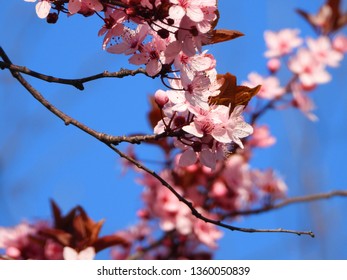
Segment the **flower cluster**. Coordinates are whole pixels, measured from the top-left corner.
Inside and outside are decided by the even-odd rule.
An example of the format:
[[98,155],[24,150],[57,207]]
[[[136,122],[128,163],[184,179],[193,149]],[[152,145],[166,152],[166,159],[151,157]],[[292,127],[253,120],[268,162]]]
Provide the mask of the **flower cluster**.
[[[270,72],[270,76],[264,77],[255,72],[249,73],[248,81],[243,84],[251,87],[262,83],[262,87],[257,95],[257,98],[278,101],[290,96],[289,106],[294,106],[301,110],[309,119],[314,120],[318,118],[311,112],[315,107],[313,102],[308,94],[319,85],[331,81],[331,76],[326,68],[331,67],[338,67],[347,50],[347,37],[341,34],[332,37],[322,35],[317,38],[307,37],[305,40],[299,37],[299,30],[295,29],[284,29],[277,32],[267,31],[264,34],[265,41],[268,49],[265,53],[265,57],[269,59],[267,65]],[[281,69],[281,65],[286,65],[288,70],[293,74],[287,85],[281,87],[279,78],[276,76]]]
[[[78,13],[85,15],[102,11],[104,15],[104,24],[98,34],[104,36],[103,46],[108,52],[116,54],[124,54],[130,56],[129,63],[136,65],[145,65],[147,74],[151,76],[161,75],[169,79],[169,91],[160,90],[155,94],[157,103],[163,110],[163,118],[154,129],[155,133],[184,131],[183,135],[177,138],[175,145],[183,150],[178,163],[184,167],[198,162],[214,170],[217,162],[224,159],[225,145],[233,142],[243,147],[241,139],[250,135],[253,131],[252,127],[243,120],[242,113],[245,106],[238,106],[233,110],[226,104],[211,104],[210,98],[220,95],[220,89],[223,84],[223,79],[217,77],[216,62],[213,56],[202,50],[202,46],[215,42],[213,28],[217,22],[217,0],[200,0],[180,1],[176,0],[154,1],[145,0],[131,1],[120,1],[117,6],[109,5],[97,0],[70,0],[67,7],[68,13],[72,15]],[[43,1],[38,2],[36,8],[39,18],[48,16],[51,4],[55,4],[58,11],[64,11],[62,6],[57,5],[58,1]],[[229,39],[237,37],[236,33],[229,33]],[[168,77],[168,73],[174,73],[172,77]],[[136,28],[132,27],[134,23]]]

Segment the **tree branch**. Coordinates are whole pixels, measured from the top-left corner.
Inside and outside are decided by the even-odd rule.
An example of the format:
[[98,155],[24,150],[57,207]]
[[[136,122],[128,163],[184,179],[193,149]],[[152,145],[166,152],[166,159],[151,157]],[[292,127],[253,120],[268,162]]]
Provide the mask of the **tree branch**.
[[260,207],[256,209],[245,210],[243,211],[238,211],[230,213],[223,215],[224,219],[225,218],[232,216],[243,216],[263,213],[277,209],[285,207],[292,204],[307,202],[311,202],[324,199],[329,199],[335,197],[347,197],[347,190],[336,190],[330,192],[310,195],[295,197],[286,199],[276,204],[264,206],[265,207]]
[[141,68],[134,70],[125,69],[121,69],[116,72],[111,72],[105,71],[101,73],[86,77],[82,78],[74,79],[70,79],[60,78],[48,75],[43,74],[32,70],[26,67],[22,66],[15,65],[8,61],[0,61],[0,69],[9,69],[11,72],[14,71],[18,73],[22,73],[31,76],[45,81],[51,83],[56,83],[70,85],[75,87],[80,90],[84,90],[84,83],[103,78],[122,78],[128,76],[134,76],[138,74],[143,74],[149,77],[154,78],[148,75],[145,69]]
[[[3,62],[0,61],[0,67],[3,69],[9,69],[14,78],[16,78],[31,95],[55,115],[63,121],[64,121],[65,125],[73,125],[88,134],[95,138],[104,143],[117,145],[123,142],[127,142],[133,144],[139,144],[145,142],[156,140],[167,137],[172,137],[179,134],[176,134],[180,132],[173,133],[175,132],[169,133],[165,132],[161,134],[155,135],[145,135],[123,136],[114,136],[100,132],[94,130],[73,118],[61,111],[53,105],[41,95],[39,91],[38,91],[27,82],[19,72],[17,68],[18,66],[13,65],[11,61],[5,52],[1,46],[0,49],[0,56],[3,60]],[[133,72],[130,70],[122,70],[113,74],[118,73],[119,77],[128,73]],[[89,77],[78,80],[83,82],[85,82],[92,77],[96,77],[97,75]],[[2,65],[9,65],[12,67],[6,67],[2,68]],[[51,77],[54,79],[59,79],[57,78]],[[25,69],[27,67],[21,67]],[[141,68],[136,71],[140,71]],[[72,81],[77,81],[75,80],[69,80]],[[37,73],[39,75],[43,75],[41,74]]]
[[133,164],[138,168],[146,172],[156,178],[160,183],[171,191],[175,195],[177,199],[183,203],[190,209],[192,214],[197,218],[209,223],[228,229],[232,231],[238,231],[250,233],[256,233],[254,232],[263,233],[268,233],[272,232],[283,233],[288,233],[300,235],[308,235],[314,238],[314,233],[310,231],[301,231],[289,230],[280,228],[276,229],[262,229],[244,228],[232,226],[223,222],[211,219],[203,215],[198,211],[196,209],[191,202],[186,199],[182,196],[166,181],[159,175],[154,171],[141,164],[141,163],[123,153],[118,149],[112,145],[108,145],[112,150],[116,152],[119,156],[127,160]]

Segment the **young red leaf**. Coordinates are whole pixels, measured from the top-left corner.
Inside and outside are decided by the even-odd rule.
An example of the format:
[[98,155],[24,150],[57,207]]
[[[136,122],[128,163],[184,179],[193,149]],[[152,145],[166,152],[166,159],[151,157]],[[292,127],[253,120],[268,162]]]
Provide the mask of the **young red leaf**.
[[239,105],[243,105],[246,106],[253,96],[255,96],[259,91],[262,85],[259,85],[253,88],[250,88],[246,86],[237,86],[237,81],[235,76],[229,73],[227,73],[224,75],[219,74],[217,77],[218,79],[222,79],[224,80],[223,84],[220,89],[220,94],[216,96],[208,98],[211,105],[215,104],[216,105],[224,105],[230,107],[230,111],[229,114],[231,114],[235,107]]

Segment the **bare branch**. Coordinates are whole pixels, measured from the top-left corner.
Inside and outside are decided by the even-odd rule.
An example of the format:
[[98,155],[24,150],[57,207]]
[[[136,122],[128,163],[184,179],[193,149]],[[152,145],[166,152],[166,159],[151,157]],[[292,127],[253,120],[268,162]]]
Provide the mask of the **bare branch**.
[[300,235],[308,235],[314,238],[314,234],[313,232],[289,230],[280,228],[276,229],[263,229],[243,228],[232,226],[227,224],[220,221],[214,220],[206,217],[196,210],[192,203],[179,194],[172,186],[159,175],[155,171],[151,170],[139,162],[123,153],[118,149],[112,145],[108,145],[112,150],[116,152],[119,156],[127,160],[132,163],[137,167],[141,169],[154,177],[159,181],[167,188],[176,196],[178,200],[185,204],[191,211],[194,216],[206,222],[234,231],[238,231],[250,233],[256,233],[254,232],[263,233],[268,233],[272,232],[283,233],[288,233]]
[[[15,67],[3,67],[9,69],[14,78],[16,78],[32,95],[36,99],[50,111],[54,114],[59,118],[64,121],[65,125],[73,125],[78,128],[102,142],[105,143],[117,145],[123,142],[127,142],[133,144],[139,144],[145,142],[156,140],[166,137],[171,137],[175,136],[179,134],[179,132],[166,133],[166,132],[156,135],[145,135],[123,136],[114,136],[94,130],[66,114],[58,109],[47,100],[33,87],[23,77],[16,69],[17,66],[13,65],[11,61],[1,46],[0,49],[0,56],[3,60],[3,62],[0,61],[0,65],[11,65]],[[120,75],[127,75],[125,74],[132,70],[122,70],[116,73]],[[84,78],[83,82],[88,81],[86,80],[90,78]]]
[[9,62],[5,62],[0,61],[0,68],[3,69],[10,69],[8,70],[25,74],[42,80],[51,83],[56,83],[70,85],[75,87],[80,90],[84,90],[84,83],[103,78],[122,78],[128,76],[134,76],[138,74],[143,74],[149,77],[154,78],[148,75],[144,68],[140,68],[135,70],[121,69],[116,72],[111,72],[105,71],[101,73],[86,77],[77,79],[70,79],[60,78],[48,75],[43,74],[32,70],[26,67],[22,66],[15,65]]
[[285,207],[292,204],[307,202],[311,202],[324,199],[329,199],[335,197],[347,197],[347,190],[337,190],[329,192],[296,197],[286,199],[279,203],[262,207],[255,209],[251,209],[242,211],[238,211],[230,213],[223,215],[223,217],[238,216],[243,216],[263,213],[277,209]]

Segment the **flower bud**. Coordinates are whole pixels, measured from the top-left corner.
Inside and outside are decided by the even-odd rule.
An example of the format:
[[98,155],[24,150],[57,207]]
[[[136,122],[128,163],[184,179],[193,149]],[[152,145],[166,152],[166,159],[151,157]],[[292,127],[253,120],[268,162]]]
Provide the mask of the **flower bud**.
[[267,62],[267,66],[270,72],[273,73],[277,72],[281,66],[281,63],[279,59],[277,58],[273,58],[271,59]]
[[163,108],[163,106],[169,101],[169,97],[168,99],[166,92],[162,90],[157,90],[154,96],[155,100],[155,101],[159,107],[159,108]]
[[342,53],[346,53],[347,51],[347,37],[343,35],[339,35],[335,37],[333,41],[333,48],[338,51]]

